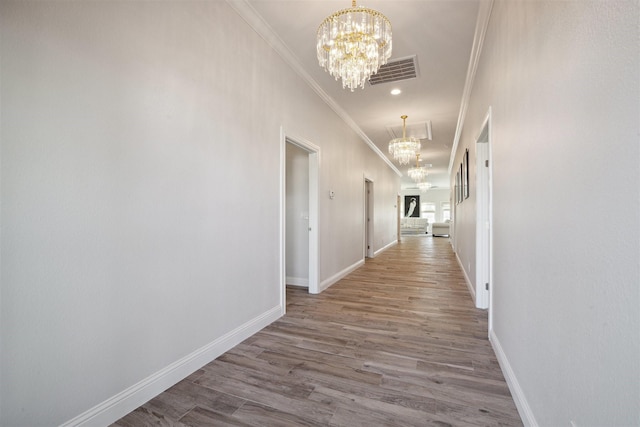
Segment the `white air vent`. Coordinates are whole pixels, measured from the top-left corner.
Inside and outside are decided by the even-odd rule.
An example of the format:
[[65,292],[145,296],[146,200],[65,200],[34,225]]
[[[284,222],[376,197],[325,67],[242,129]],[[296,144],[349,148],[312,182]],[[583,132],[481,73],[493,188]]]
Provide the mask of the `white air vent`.
[[[410,137],[414,137],[418,138],[422,140],[432,140],[431,120],[428,121],[415,123],[406,123],[406,136]],[[386,128],[389,134],[391,139],[396,138],[402,137],[402,125],[387,126]]]
[[369,79],[369,85],[375,85],[380,84],[415,78],[418,77],[417,58],[414,54],[413,56],[398,59],[390,62],[380,67],[377,73],[372,75]]

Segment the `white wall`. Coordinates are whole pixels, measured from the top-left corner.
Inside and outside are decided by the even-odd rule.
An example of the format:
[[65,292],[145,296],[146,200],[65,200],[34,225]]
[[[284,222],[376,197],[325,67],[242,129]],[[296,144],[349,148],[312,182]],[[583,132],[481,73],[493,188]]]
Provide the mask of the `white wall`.
[[[330,163],[331,169],[320,176],[319,192],[320,208],[320,287],[323,288],[343,273],[355,266],[353,259],[358,254],[359,263],[364,263],[364,207],[365,203],[364,184],[365,177],[374,182],[374,252],[393,244],[397,239],[396,198],[400,184],[400,178],[371,150],[360,147],[365,144],[352,145],[335,138],[330,150],[323,150],[320,155],[320,162],[323,169]],[[329,198],[329,191],[334,191],[334,199]],[[347,125],[339,124],[346,129]]]
[[2,343],[0,425],[55,426],[84,413],[94,425],[107,424],[232,344],[280,314],[280,134],[281,127],[321,147],[320,192],[336,189],[336,199],[320,198],[320,279],[325,281],[362,260],[363,218],[363,173],[376,181],[376,246],[381,247],[397,239],[393,217],[399,178],[359,139],[225,2],[67,2],[7,1],[0,3],[1,59],[1,339]]
[[286,277],[286,284],[309,287],[309,164],[309,152],[287,142],[286,147]]
[[[638,1],[495,1],[455,164],[459,164],[465,147],[475,156],[474,143],[490,106],[492,110],[493,222],[493,339],[526,424],[548,426],[629,426],[638,424],[640,413],[640,354],[639,266],[640,252],[639,102]],[[456,249],[464,265],[475,262],[475,162],[471,160],[471,198],[459,205],[456,217]]]
[[[374,208],[373,215],[374,227],[373,246],[374,254],[378,254],[389,247],[398,242],[398,235],[397,196],[400,185],[400,178],[383,164],[373,161],[375,156],[372,151],[368,153],[364,153],[367,157],[364,175],[373,183],[373,202]],[[361,182],[362,194],[362,209],[364,210],[365,197],[364,190],[364,178]],[[365,254],[364,229],[363,228],[362,245],[360,249],[363,257]]]

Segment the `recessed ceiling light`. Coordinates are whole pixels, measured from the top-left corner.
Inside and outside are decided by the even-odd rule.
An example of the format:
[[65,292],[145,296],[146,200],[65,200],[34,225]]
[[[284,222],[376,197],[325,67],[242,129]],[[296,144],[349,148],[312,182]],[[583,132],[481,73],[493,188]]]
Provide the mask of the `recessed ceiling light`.
[[399,95],[401,92],[401,90],[396,88],[397,89],[392,89],[390,93],[393,95]]

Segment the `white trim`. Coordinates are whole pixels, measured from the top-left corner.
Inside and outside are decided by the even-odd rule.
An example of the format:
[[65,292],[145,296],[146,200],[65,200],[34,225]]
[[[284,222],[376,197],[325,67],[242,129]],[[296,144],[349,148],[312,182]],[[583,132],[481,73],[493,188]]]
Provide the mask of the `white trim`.
[[194,372],[270,324],[283,315],[283,307],[277,306],[254,318],[237,328],[186,356],[174,362],[157,372],[61,425],[63,427],[80,426],[84,427],[103,426],[111,424],[185,378]]
[[226,0],[229,5],[279,54],[282,58],[316,93],[343,121],[357,133],[360,137],[398,176],[402,177],[403,175],[391,161],[373,142],[347,113],[340,107],[338,103],[325,92],[320,86],[302,67],[299,60],[290,50],[275,32],[253,7],[247,0]]
[[279,267],[279,298],[280,304],[286,313],[286,227],[286,143],[286,136],[283,128],[281,126],[280,131],[280,178],[279,176],[280,192],[280,230],[279,248],[280,252]]
[[382,248],[374,252],[374,257],[378,256],[380,254],[390,248],[398,244],[398,240],[394,240]]
[[309,282],[308,278],[305,278],[288,276],[286,278],[286,285],[289,286],[295,286],[308,288],[309,286]]
[[365,262],[363,258],[355,263],[321,282],[320,285],[320,293],[326,289],[334,284],[358,268],[364,265]]
[[466,284],[470,293],[470,295],[475,304],[476,297],[476,293],[474,287],[463,266],[463,264],[459,257],[457,253],[454,252],[457,261],[463,274],[465,281]]
[[519,414],[525,426],[530,427],[538,427],[538,424],[531,409],[524,393],[503,350],[498,338],[494,331],[492,330],[489,335],[489,340],[493,348],[509,389],[511,393]]
[[456,153],[465,119],[472,88],[481,54],[484,41],[493,5],[493,0],[484,0],[480,2],[473,44],[464,88],[453,144],[450,156],[448,171],[449,176],[451,176]]

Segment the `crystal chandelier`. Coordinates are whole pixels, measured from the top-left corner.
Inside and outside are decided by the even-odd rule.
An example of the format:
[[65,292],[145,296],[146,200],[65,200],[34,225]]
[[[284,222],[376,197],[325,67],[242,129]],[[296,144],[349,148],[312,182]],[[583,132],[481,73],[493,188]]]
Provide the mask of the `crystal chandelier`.
[[389,142],[389,152],[400,165],[406,165],[420,152],[421,146],[420,139],[413,137],[406,137],[406,121],[407,115],[400,116],[403,120],[403,134],[402,138],[395,138]]
[[428,171],[426,167],[420,167],[419,165],[419,161],[420,155],[418,152],[416,155],[416,166],[408,170],[408,175],[416,182],[420,182],[425,180],[428,174]]
[[335,12],[324,20],[318,29],[317,36],[317,57],[320,65],[337,80],[341,77],[343,88],[349,87],[352,93],[357,86],[362,88],[371,75],[376,73],[381,65],[386,63],[392,52],[392,36],[391,25],[387,17],[375,10],[356,5],[356,0],[352,0],[352,7]]
[[418,188],[423,192],[425,192],[431,188],[432,188],[432,184],[428,182],[421,182],[417,184]]

